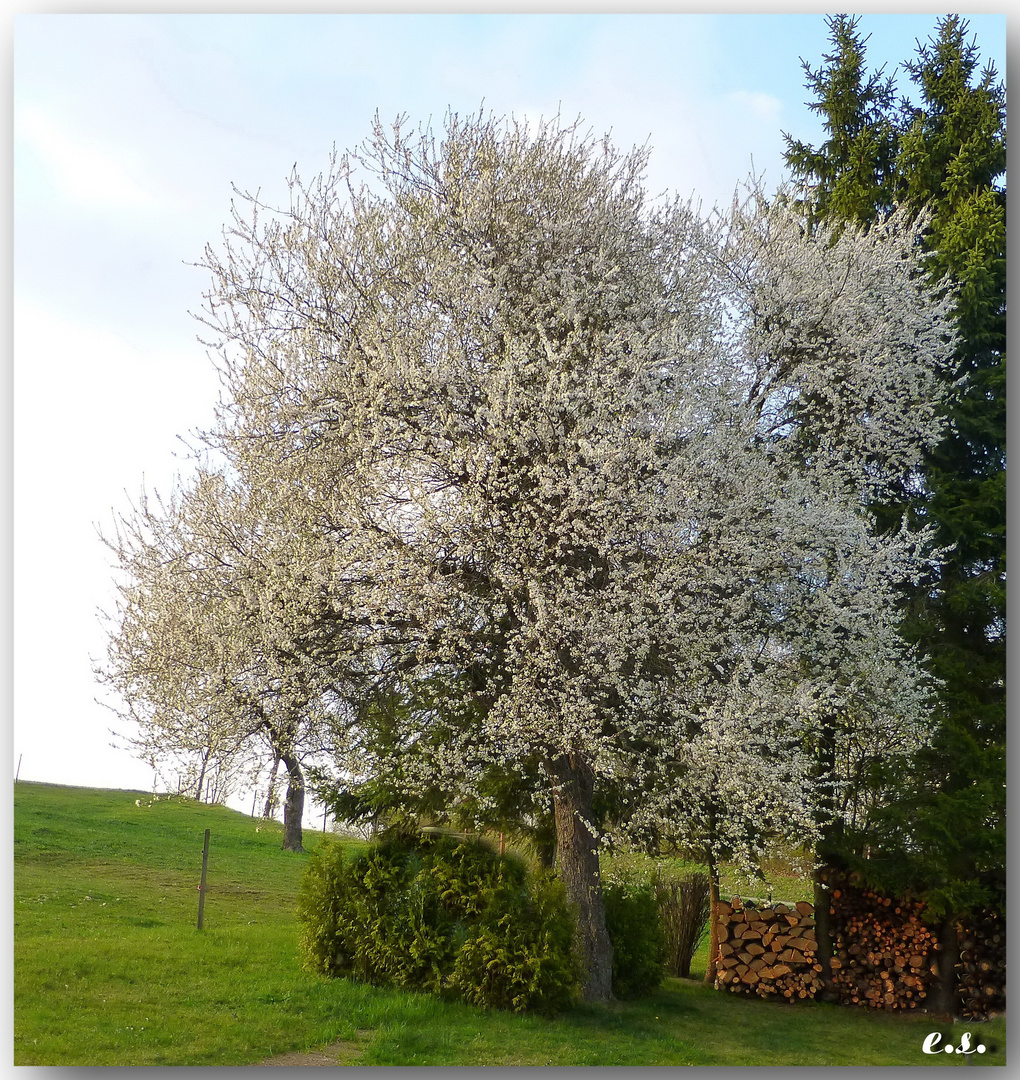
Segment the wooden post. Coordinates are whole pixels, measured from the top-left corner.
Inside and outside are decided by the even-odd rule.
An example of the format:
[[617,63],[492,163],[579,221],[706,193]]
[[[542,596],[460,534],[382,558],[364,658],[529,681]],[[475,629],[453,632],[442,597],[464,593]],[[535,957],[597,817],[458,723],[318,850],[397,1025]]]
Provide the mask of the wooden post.
[[204,835],[203,858],[202,863],[201,880],[199,888],[199,899],[197,927],[200,931],[203,927],[204,899],[205,900],[210,833],[210,829],[206,829]]
[[706,860],[709,876],[710,899],[709,904],[709,952],[704,981],[713,986],[717,975],[717,964],[719,948],[719,879],[718,868],[713,854],[709,854]]

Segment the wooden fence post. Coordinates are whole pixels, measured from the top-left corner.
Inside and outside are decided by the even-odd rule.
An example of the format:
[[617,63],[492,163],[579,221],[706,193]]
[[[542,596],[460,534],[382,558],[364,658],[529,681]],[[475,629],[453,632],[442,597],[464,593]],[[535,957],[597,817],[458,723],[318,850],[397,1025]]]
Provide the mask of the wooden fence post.
[[199,887],[199,899],[197,927],[200,931],[203,927],[204,904],[206,889],[207,871],[209,847],[210,835],[210,830],[206,829],[204,835],[203,857],[202,864],[201,879]]

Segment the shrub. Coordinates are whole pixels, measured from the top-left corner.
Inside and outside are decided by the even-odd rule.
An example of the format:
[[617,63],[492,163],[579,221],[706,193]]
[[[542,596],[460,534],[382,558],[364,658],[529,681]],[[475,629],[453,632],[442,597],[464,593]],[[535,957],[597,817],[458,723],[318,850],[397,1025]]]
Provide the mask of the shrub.
[[552,1013],[567,1007],[574,999],[578,975],[572,953],[573,919],[560,883],[545,873],[531,872],[518,859],[498,856],[482,843],[441,836],[394,834],[384,836],[363,853],[348,857],[338,842],[327,843],[310,859],[299,900],[302,950],[308,967],[320,972],[436,993],[484,1007]]
[[662,924],[665,968],[668,974],[681,977],[689,977],[692,958],[707,928],[710,913],[709,880],[707,874],[695,872],[681,878],[667,878],[658,872],[654,887]]
[[654,888],[651,883],[622,880],[608,882],[603,886],[608,932],[613,944],[613,966],[612,989],[615,996],[622,999],[637,998],[660,986],[664,974],[662,934]]
[[351,899],[347,896],[344,848],[332,838],[324,837],[321,846],[310,856],[303,878],[298,898],[299,944],[307,967],[332,977],[350,968],[353,958],[341,951],[341,929],[345,905]]

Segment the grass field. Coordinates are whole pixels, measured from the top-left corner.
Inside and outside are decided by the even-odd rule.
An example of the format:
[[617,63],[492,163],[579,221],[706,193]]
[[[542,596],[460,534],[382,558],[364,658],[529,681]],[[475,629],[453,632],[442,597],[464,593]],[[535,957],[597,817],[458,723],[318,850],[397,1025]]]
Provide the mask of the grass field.
[[[729,997],[696,980],[667,980],[656,994],[640,1001],[579,1008],[552,1020],[487,1012],[422,996],[311,976],[300,968],[294,902],[306,857],[281,851],[279,827],[221,808],[127,792],[20,783],[15,788],[15,1064],[77,1066],[221,1066],[254,1064],[281,1054],[331,1045],[342,1063],[357,1065],[583,1065],[628,1066],[651,1065],[1004,1065],[1005,1021],[945,1028],[925,1016],[896,1016],[821,1004],[790,1005]],[[943,1029],[952,1044],[965,1029],[989,1049],[982,1055],[924,1055],[921,1048],[926,1033]],[[203,831],[212,830],[204,930],[195,928]],[[305,846],[314,847],[319,834],[310,833]],[[704,948],[694,963],[704,972]]]

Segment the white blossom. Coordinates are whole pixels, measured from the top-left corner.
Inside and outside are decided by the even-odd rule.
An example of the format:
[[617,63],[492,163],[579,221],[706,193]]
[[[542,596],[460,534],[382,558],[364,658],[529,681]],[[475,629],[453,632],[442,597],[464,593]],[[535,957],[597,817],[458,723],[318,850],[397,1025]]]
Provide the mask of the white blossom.
[[[948,309],[917,261],[919,223],[895,213],[870,230],[810,233],[784,201],[753,198],[705,221],[680,201],[647,204],[641,183],[644,152],[621,155],[570,128],[451,116],[441,137],[378,125],[366,146],[308,185],[292,176],[290,207],[276,213],[245,195],[221,246],[206,251],[213,281],[206,312],[226,387],[218,427],[208,438],[247,491],[273,503],[279,570],[250,580],[287,602],[263,658],[306,650],[307,620],[326,610],[333,635],[311,661],[271,672],[281,695],[303,702],[305,671],[374,664],[407,678],[449,679],[443,747],[410,756],[405,780],[427,787],[455,774],[467,792],[489,763],[573,761],[605,786],[633,784],[661,825],[702,819],[702,801],[719,796],[759,812],[775,797],[793,822],[815,822],[820,788],[836,781],[807,767],[812,732],[842,716],[846,756],[904,752],[924,737],[927,687],[919,661],[896,635],[895,587],[930,566],[929,537],[906,530],[879,536],[866,506],[913,469],[939,431],[940,376],[953,348]],[[229,653],[243,603],[200,616]],[[654,779],[685,775],[684,807]],[[352,721],[347,747],[365,747]]]

